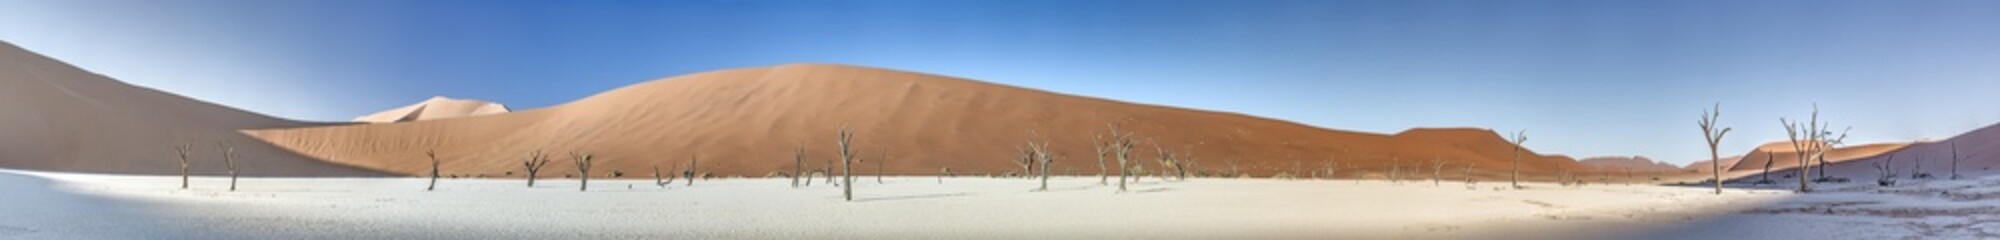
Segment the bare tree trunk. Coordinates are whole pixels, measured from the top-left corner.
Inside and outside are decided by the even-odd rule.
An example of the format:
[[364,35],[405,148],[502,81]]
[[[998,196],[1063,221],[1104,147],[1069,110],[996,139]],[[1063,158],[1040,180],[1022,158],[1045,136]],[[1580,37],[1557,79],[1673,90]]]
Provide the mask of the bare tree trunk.
[[1106,156],[1109,152],[1108,146],[1112,143],[1106,142],[1102,139],[1103,135],[1099,135],[1093,136],[1092,144],[1095,150],[1099,168],[1100,186],[1108,185],[1108,169],[1106,165]]
[[[653,175],[656,181],[656,187],[664,187],[667,183],[662,179],[664,179],[657,165],[652,166],[653,171]],[[796,187],[797,181],[793,181],[794,187]]]
[[1951,173],[1950,179],[1957,180],[1961,178],[1958,172],[1958,168],[1959,156],[1956,150],[1956,142],[1951,142],[1951,149],[1953,157],[1951,168]]
[[535,182],[538,171],[550,161],[545,153],[538,150],[531,153],[531,157],[527,160],[524,161],[524,170],[527,175],[527,186],[532,188]]
[[191,144],[183,144],[175,147],[179,156],[182,179],[180,188],[184,190],[189,188],[189,172],[190,162],[189,154],[191,151]]
[[233,192],[233,191],[237,190],[237,181],[239,173],[239,169],[234,160],[235,154],[232,147],[231,147],[227,141],[220,144],[224,151],[223,155],[225,159],[225,166],[231,176],[229,191]]
[[1760,183],[1767,183],[1772,182],[1769,177],[1770,170],[1775,160],[1775,152],[1767,151],[1767,160],[1764,166]]
[[688,169],[682,173],[686,179],[685,186],[691,187],[697,178],[698,170],[699,153],[690,155],[690,161],[688,165]]
[[851,166],[853,159],[852,153],[850,150],[850,142],[853,135],[852,131],[844,126],[838,133],[838,143],[840,156],[842,160],[843,176],[843,195],[845,200],[852,201],[853,197],[852,170]]
[[1131,168],[1129,164],[1129,160],[1131,156],[1130,151],[1133,146],[1130,134],[1123,133],[1118,130],[1116,124],[1108,124],[1109,130],[1112,135],[1112,140],[1110,146],[1115,154],[1120,170],[1120,178],[1118,192],[1124,192],[1128,191],[1127,183],[1126,179],[1132,175],[1130,172]]
[[1522,187],[1519,184],[1519,167],[1520,153],[1523,147],[1521,146],[1526,140],[1525,129],[1514,134],[1511,138],[1514,146],[1512,165],[1512,171],[1510,175],[1510,179],[1512,182],[1512,187],[1518,189]]
[[1434,187],[1441,185],[1442,176],[1441,174],[1444,163],[1441,159],[1441,157],[1434,159],[1434,178],[1433,176]]
[[1476,182],[1473,180],[1472,170],[1475,165],[1473,164],[1467,164],[1464,171],[1463,175],[1466,183],[1468,187],[1475,185]]
[[575,152],[571,152],[571,155],[578,171],[580,179],[579,191],[587,191],[588,182],[590,174],[589,173],[592,166],[592,156],[585,154],[579,154]]
[[877,162],[878,167],[878,171],[876,175],[876,179],[879,185],[885,183],[882,179],[883,175],[885,175],[885,164],[888,158],[886,153],[888,149],[884,149],[879,157]]
[[[803,144],[799,144],[801,145],[795,149],[795,169],[792,178],[792,187],[797,188],[801,186],[800,180],[805,173],[804,171],[803,162],[805,161]],[[806,184],[810,184],[810,179],[807,179]]]
[[440,162],[436,155],[434,151],[427,151],[426,154],[430,159],[433,164],[432,165],[431,177],[429,185],[425,191],[434,191],[437,182],[440,175]]

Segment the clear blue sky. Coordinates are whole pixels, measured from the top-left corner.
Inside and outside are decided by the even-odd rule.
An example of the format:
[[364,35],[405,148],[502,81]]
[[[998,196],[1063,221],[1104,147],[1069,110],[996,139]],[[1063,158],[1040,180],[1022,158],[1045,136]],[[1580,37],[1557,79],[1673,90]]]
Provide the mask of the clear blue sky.
[[1836,126],[1854,126],[1859,141],[1896,141],[1946,137],[2000,120],[2000,1],[876,1],[604,1],[572,4],[542,1],[205,1],[0,0],[0,39],[130,82],[286,118],[338,121],[439,95],[494,100],[522,109],[549,106],[629,84],[674,75],[725,68],[804,62],[853,64],[933,73],[1118,100],[1245,113],[1332,128],[1391,133],[1414,127],[1479,127],[1507,131],[1529,129],[1532,149],[1576,155],[1643,155],[1680,164],[1708,156],[1694,122],[1704,107],[1723,102],[1722,124],[1737,129],[1724,143],[1725,155],[1741,152],[1758,143],[1783,138],[1778,116],[1804,116],[1816,101]]

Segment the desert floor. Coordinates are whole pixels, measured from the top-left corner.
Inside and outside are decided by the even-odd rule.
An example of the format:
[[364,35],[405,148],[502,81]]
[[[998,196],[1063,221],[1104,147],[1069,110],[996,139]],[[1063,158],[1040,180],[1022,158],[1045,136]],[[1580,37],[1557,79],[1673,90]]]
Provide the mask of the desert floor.
[[[840,189],[817,181],[810,187],[790,188],[790,179],[723,179],[658,187],[650,180],[592,180],[590,192],[578,192],[576,179],[543,179],[530,189],[520,179],[442,179],[436,191],[423,192],[427,178],[243,178],[237,192],[226,192],[228,177],[195,177],[192,190],[178,190],[178,177],[55,173],[6,170],[0,178],[0,238],[59,239],[201,238],[220,239],[592,238],[1008,238],[1221,238],[1622,239],[1794,239],[1812,236],[1832,238],[1992,238],[1998,213],[1990,202],[1851,189],[1802,196],[1779,190],[1730,189],[1718,196],[1703,188],[1609,185],[1574,187],[1534,184],[1523,190],[1504,190],[1505,183],[1411,182],[1332,180],[1197,179],[1167,183],[1151,177],[1133,185],[1130,192],[1115,194],[1115,186],[1099,186],[1095,177],[1056,177],[1047,192],[1030,191],[1040,182],[1022,179],[906,177],[857,178],[854,202],[841,201]],[[1996,197],[1991,179],[1945,184],[1911,184],[1908,189],[1950,189],[1953,194]]]

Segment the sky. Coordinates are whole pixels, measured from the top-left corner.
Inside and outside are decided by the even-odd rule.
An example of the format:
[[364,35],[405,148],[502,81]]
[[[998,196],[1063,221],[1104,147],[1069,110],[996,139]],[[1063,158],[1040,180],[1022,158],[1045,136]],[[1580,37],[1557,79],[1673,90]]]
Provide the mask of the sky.
[[1329,128],[1393,134],[1412,127],[1474,127],[1506,132],[1527,130],[1529,149],[1575,156],[1640,155],[1675,164],[1709,157],[1696,123],[1704,109],[1721,103],[1720,125],[1735,129],[1721,144],[1725,157],[1785,137],[1778,117],[1807,117],[1815,103],[1835,128],[1853,127],[1849,143],[1939,139],[2000,122],[2000,1],[1277,1],[428,1],[0,0],[0,39],[126,82],[275,116],[312,121],[340,121],[438,96],[491,100],[522,110],[556,105],[634,83],[701,71],[793,63],[836,63],[922,72],[1122,101],[1242,113]]

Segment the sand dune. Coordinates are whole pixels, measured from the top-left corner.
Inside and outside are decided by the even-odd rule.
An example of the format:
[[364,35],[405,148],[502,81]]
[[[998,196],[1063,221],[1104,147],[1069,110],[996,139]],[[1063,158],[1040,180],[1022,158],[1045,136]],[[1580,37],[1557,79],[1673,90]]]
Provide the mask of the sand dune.
[[[1728,165],[1724,165],[1725,171],[1762,171],[1766,162],[1771,163],[1772,170],[1793,168],[1799,165],[1797,152],[1789,142],[1772,142],[1760,146],[1741,156],[1741,160]],[[1885,153],[1898,150],[1907,146],[1907,143],[1879,143],[1836,148],[1826,154],[1825,159],[1829,164],[1838,163],[1875,156]],[[1816,159],[1811,165],[1819,165]],[[1776,162],[1771,162],[1774,158]]]
[[1602,157],[1591,157],[1578,160],[1579,163],[1608,171],[1623,171],[1628,170],[1638,172],[1671,172],[1684,170],[1681,167],[1666,163],[1657,161],[1641,156],[1606,156]]
[[323,176],[372,175],[376,172],[333,164],[294,154],[237,132],[242,129],[301,127],[322,125],[274,118],[123,83],[28,51],[0,41],[0,114],[0,168],[85,172],[152,174],[179,174],[179,163],[173,145],[190,144],[194,147],[192,171],[197,174],[222,174],[219,142],[230,142],[239,154],[246,175]]
[[[926,74],[850,66],[801,64],[704,72],[641,83],[554,107],[486,116],[397,123],[258,130],[251,134],[292,150],[329,161],[404,174],[428,172],[424,151],[435,149],[444,160],[445,174],[496,176],[519,175],[521,161],[535,150],[551,152],[560,163],[551,165],[545,176],[572,173],[568,152],[586,153],[600,160],[596,175],[617,171],[629,176],[647,176],[655,166],[670,173],[699,155],[701,172],[728,175],[759,176],[793,169],[792,149],[804,145],[810,168],[823,168],[835,158],[835,131],[845,125],[857,131],[854,151],[865,160],[856,170],[863,174],[932,175],[949,166],[957,174],[1004,174],[1021,170],[1012,160],[1031,130],[1050,137],[1058,157],[1055,167],[1057,174],[1095,175],[1098,165],[1089,141],[1114,121],[1137,135],[1142,144],[1134,150],[1145,169],[1158,170],[1156,146],[1192,156],[1195,170],[1226,171],[1232,167],[1258,177],[1322,168],[1328,160],[1338,161],[1340,177],[1378,177],[1399,162],[1407,172],[1438,157],[1454,168],[1477,163],[1477,176],[1503,176],[1514,148],[1492,131],[1477,129],[1416,129],[1392,135],[1333,130],[1243,115],[1109,101]],[[1551,175],[1557,168],[1588,169],[1564,156],[1541,156],[1526,151],[1521,169],[1531,177]]]
[[435,96],[419,103],[355,118],[355,122],[380,123],[403,122],[488,115],[511,112],[505,105],[478,100],[464,99],[454,99],[441,96]]
[[[1873,182],[1880,175],[1875,165],[1879,163],[1888,164],[1902,179],[1908,179],[1913,173],[1920,172],[1931,174],[1939,178],[1949,177],[1954,156],[1953,149],[1955,144],[1960,174],[1971,176],[1984,176],[1996,174],[1995,167],[2000,165],[2000,124],[1996,124],[1940,141],[1908,143],[1892,150],[1830,164],[1827,170],[1829,175]],[[1893,162],[1888,161],[1891,156],[1895,156]]]

